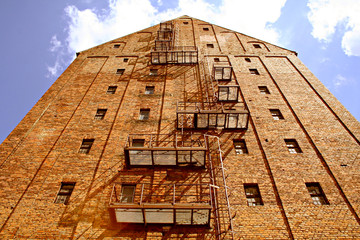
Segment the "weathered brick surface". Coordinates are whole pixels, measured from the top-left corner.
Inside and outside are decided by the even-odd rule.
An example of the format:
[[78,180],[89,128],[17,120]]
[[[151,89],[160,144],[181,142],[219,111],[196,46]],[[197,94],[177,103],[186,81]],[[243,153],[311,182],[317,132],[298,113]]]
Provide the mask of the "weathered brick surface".
[[[199,50],[199,63],[192,65],[151,65],[150,50],[154,46],[158,25],[103,44],[80,53],[77,58],[44,95],[0,146],[0,239],[220,239],[284,239],[360,239],[359,213],[360,209],[359,143],[360,125],[351,115],[299,60],[293,52],[210,23],[187,17],[172,20],[175,27],[173,44],[180,46],[197,46]],[[250,121],[246,130],[194,130],[190,132],[207,134],[219,137],[222,151],[231,215],[226,206],[225,187],[221,173],[217,140],[213,137],[207,137],[209,152],[206,158],[205,168],[126,168],[124,148],[129,134],[182,134],[182,129],[176,129],[176,102],[181,101],[200,102],[213,101],[214,90],[210,77],[214,58],[229,62],[234,69],[233,82],[240,86],[240,100],[246,103],[250,113]],[[212,200],[214,206],[209,227],[122,224],[114,222],[109,203],[114,183],[140,184],[144,183],[163,184],[193,184],[198,182],[217,186],[216,195]],[[314,204],[306,188],[305,182],[319,182],[330,204],[318,206]],[[248,206],[244,190],[245,183],[257,183],[264,205],[258,206]],[[53,203],[62,182],[77,182],[67,205]],[[248,150],[248,154],[236,154],[233,148],[233,139],[245,139]],[[290,154],[283,139],[296,139],[303,152],[298,154]],[[83,139],[96,139],[88,155],[78,152]],[[139,120],[139,113],[142,108],[150,108],[149,120]],[[285,119],[274,120],[268,109],[279,109]],[[104,120],[94,119],[97,109],[107,109]],[[257,86],[267,86],[271,94],[261,94]],[[108,86],[118,86],[115,94],[106,94]],[[155,86],[154,94],[145,94],[145,86]],[[261,75],[250,75],[249,68],[256,68]],[[158,76],[149,75],[151,69],[158,69]],[[117,69],[125,69],[123,76],[116,74]],[[231,216],[233,232],[228,230]],[[262,48],[254,48],[253,44],[259,44]],[[114,44],[119,44],[120,48],[114,48]],[[212,49],[206,44],[214,44]]]

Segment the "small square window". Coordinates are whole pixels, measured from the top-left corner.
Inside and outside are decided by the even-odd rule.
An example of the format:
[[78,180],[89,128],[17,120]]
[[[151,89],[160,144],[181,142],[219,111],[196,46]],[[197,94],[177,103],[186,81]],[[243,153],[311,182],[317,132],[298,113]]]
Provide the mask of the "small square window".
[[218,58],[214,58],[214,62],[220,62],[220,59]]
[[158,69],[150,69],[150,71],[149,75],[154,76],[158,75]]
[[100,120],[104,119],[105,115],[107,111],[107,109],[97,109],[96,116],[95,114],[95,119]]
[[121,75],[123,75],[125,70],[126,69],[117,69],[117,70],[116,74]]
[[183,22],[184,25],[187,25],[189,23],[187,22]]
[[260,86],[258,87],[261,94],[270,94],[270,93],[267,87],[265,86]]
[[139,121],[140,120],[148,120],[149,118],[150,109],[140,109]]
[[288,147],[289,152],[293,154],[302,153],[302,152],[296,140],[294,139],[284,139],[285,142],[287,147]]
[[132,147],[144,147],[145,141],[145,139],[133,139],[132,142]]
[[107,94],[115,94],[117,87],[118,86],[109,86],[107,92]]
[[120,44],[114,44],[114,46],[112,47],[116,48],[120,48]]
[[260,48],[262,47],[258,44],[253,44],[254,48]]
[[248,152],[246,145],[245,140],[241,139],[237,140],[233,140],[234,147],[236,154],[247,154]]
[[272,116],[274,120],[277,120],[284,119],[279,109],[269,109]]
[[257,69],[249,69],[250,73],[253,75],[259,75],[259,73]]
[[128,62],[128,58],[124,58],[123,61],[124,62]]
[[123,184],[121,189],[121,193],[120,202],[125,203],[133,203],[134,201],[134,197],[135,193],[136,185],[131,185]]
[[203,28],[204,31],[209,31],[209,28]]
[[66,183],[62,182],[61,185],[61,186],[56,198],[55,203],[64,204],[68,204],[69,199],[73,191],[75,184],[76,183]]
[[82,144],[79,150],[79,154],[80,153],[88,154],[93,144],[94,140],[95,139],[83,139]]
[[146,86],[145,90],[145,94],[154,94],[154,91],[155,87],[153,86]]
[[207,48],[214,48],[214,45],[212,44],[207,44]]
[[249,58],[245,58],[246,63],[247,62],[251,62],[251,59]]
[[248,206],[250,206],[263,205],[263,204],[260,193],[259,189],[258,184],[244,184],[245,195],[246,195]]
[[319,183],[317,182],[313,182],[311,183],[306,183],[306,186],[310,195],[312,199],[314,204],[317,205],[328,205],[329,203]]

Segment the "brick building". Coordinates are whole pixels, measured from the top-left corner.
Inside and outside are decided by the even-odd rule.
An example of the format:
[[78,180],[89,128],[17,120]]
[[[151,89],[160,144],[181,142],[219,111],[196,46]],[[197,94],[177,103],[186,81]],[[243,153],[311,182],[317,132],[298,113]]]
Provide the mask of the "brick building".
[[185,15],[78,53],[77,57],[0,146],[0,239],[261,239],[360,239],[360,124],[301,62],[295,52]]

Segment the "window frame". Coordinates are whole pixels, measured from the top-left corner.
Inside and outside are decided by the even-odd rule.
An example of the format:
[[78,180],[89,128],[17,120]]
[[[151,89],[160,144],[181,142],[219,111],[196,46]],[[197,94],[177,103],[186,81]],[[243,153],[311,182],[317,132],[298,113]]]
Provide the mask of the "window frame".
[[[61,184],[55,199],[54,203],[67,205],[69,202],[70,197],[75,187],[76,183],[77,182],[61,182]],[[63,188],[66,186],[70,186],[72,188]]]
[[274,120],[283,120],[284,118],[280,110],[278,109],[269,109],[270,112]]
[[[122,184],[121,187],[121,194],[119,200],[122,203],[134,203],[135,198],[136,184]],[[131,186],[132,191],[132,196],[130,196],[131,194],[126,194],[125,196],[124,191],[124,189],[128,188],[128,190]],[[129,202],[128,198],[132,199]]]
[[116,90],[117,90],[117,86],[108,86],[107,92],[105,93],[110,94],[115,94]]
[[289,152],[292,154],[297,154],[302,153],[302,151],[297,141],[295,140],[297,139],[284,139],[284,140]]
[[116,74],[119,75],[123,75],[125,71],[125,69],[117,69]]
[[[79,149],[79,153],[84,154],[89,154],[89,153],[91,149],[95,139],[83,139],[83,140]],[[87,142],[88,144],[85,143]]]
[[[310,196],[312,200],[315,205],[329,205],[329,202],[319,182],[306,182],[305,184]],[[312,192],[310,188],[315,188],[315,193]]]
[[243,139],[233,139],[233,145],[236,155],[244,154],[248,154],[249,153],[246,145],[246,141]]
[[149,95],[150,95],[154,94],[155,90],[155,86],[145,86],[145,90],[144,94]]
[[152,76],[158,76],[158,69],[150,69],[149,71],[149,75]]
[[266,87],[268,86],[258,86],[258,87],[260,94],[265,94],[263,95],[270,94],[270,92],[268,88]]
[[139,116],[139,120],[144,121],[149,120],[150,116],[150,108],[142,108],[141,110],[140,108]]
[[[253,206],[259,206],[264,205],[261,195],[259,187],[257,183],[245,183],[243,184],[244,188],[244,191],[247,202],[247,205],[252,207]],[[249,189],[256,189],[255,194],[251,194],[253,193],[246,191]],[[248,200],[252,199],[255,201],[250,201]]]
[[106,114],[107,110],[108,109],[97,109],[97,111],[94,117],[94,119],[99,120],[103,120]]

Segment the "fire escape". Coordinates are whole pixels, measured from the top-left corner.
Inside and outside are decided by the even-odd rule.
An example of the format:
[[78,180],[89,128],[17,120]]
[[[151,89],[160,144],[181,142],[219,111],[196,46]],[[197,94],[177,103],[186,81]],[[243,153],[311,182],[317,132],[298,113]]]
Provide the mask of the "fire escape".
[[109,209],[115,222],[120,223],[154,224],[164,224],[214,227],[217,239],[234,239],[232,221],[234,215],[231,210],[229,199],[229,189],[226,183],[226,170],[223,164],[223,155],[219,136],[193,132],[204,130],[212,130],[221,131],[225,129],[242,131],[248,128],[249,112],[245,104],[239,101],[239,87],[232,67],[229,62],[216,62],[212,64],[198,63],[198,51],[196,46],[175,46],[175,39],[178,32],[174,27],[173,22],[165,22],[160,24],[155,41],[155,46],[151,51],[151,64],[198,64],[203,67],[203,79],[212,95],[207,102],[178,102],[176,112],[176,123],[179,134],[129,134],[124,148],[126,167],[131,168],[175,168],[190,171],[194,169],[202,169],[209,173],[206,183],[200,181],[195,183],[189,184],[185,182],[181,184],[143,183],[135,185],[114,184],[109,204]]

